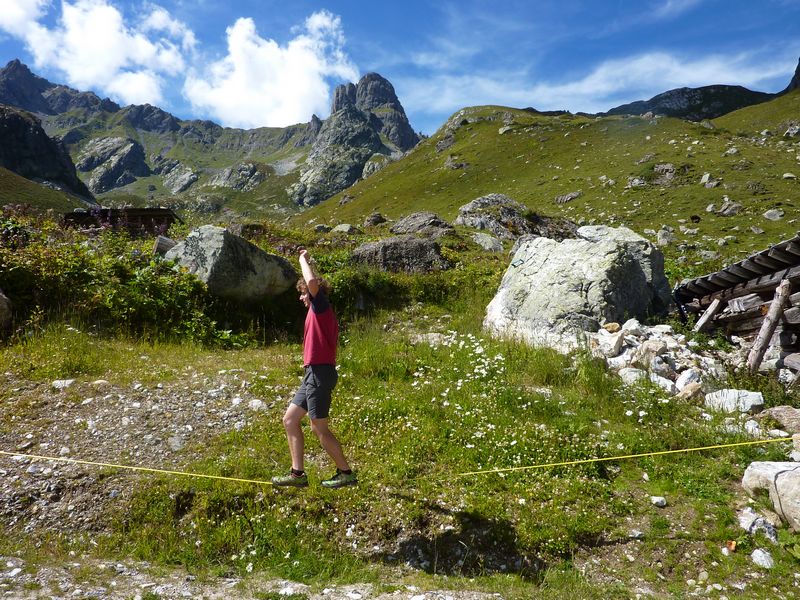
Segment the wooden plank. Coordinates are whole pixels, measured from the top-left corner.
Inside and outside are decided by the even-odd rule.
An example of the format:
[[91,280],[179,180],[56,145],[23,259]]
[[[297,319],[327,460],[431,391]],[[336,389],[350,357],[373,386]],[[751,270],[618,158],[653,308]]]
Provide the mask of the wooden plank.
[[736,298],[730,300],[726,309],[726,313],[739,313],[744,312],[750,309],[764,304],[764,300],[759,294],[748,294],[748,295]]
[[786,267],[786,262],[781,261],[771,258],[764,254],[760,254],[752,257],[752,260],[756,263],[766,268],[770,271],[776,271]]
[[728,281],[718,272],[708,276],[708,282],[713,285],[714,285],[716,289],[725,288],[729,287],[733,282]]
[[734,264],[726,267],[726,270],[731,273],[742,278],[745,281],[762,276],[765,273],[752,271],[746,268],[739,264]]
[[712,319],[719,309],[722,303],[721,299],[715,299],[701,317],[698,321],[693,329],[694,332],[701,332],[710,324]]
[[784,279],[788,279],[793,282],[800,282],[800,265],[765,276],[752,279],[725,290],[720,291],[705,297],[701,299],[701,305],[705,306],[711,303],[713,299],[718,297],[725,301],[752,293],[762,293],[771,291]]
[[[755,294],[750,294],[729,300],[725,311],[716,317],[715,321],[730,322],[743,320],[766,314],[771,301],[763,301],[759,295]],[[793,307],[800,306],[800,291],[789,296],[787,303],[787,307]]]
[[774,298],[757,337],[752,347],[748,356],[747,363],[748,370],[752,373],[756,372],[762,361],[768,345],[784,312],[784,308],[790,294],[791,286],[791,282],[787,279],[783,279],[776,289]]
[[795,256],[790,254],[779,248],[772,248],[766,252],[770,258],[778,260],[788,265],[792,265],[796,264],[797,260]]
[[796,241],[790,241],[785,247],[785,251],[795,256],[795,260],[800,260],[800,244]]
[[754,272],[760,275],[767,274],[775,270],[769,269],[761,265],[760,265],[750,258],[740,261],[739,265],[743,268]]

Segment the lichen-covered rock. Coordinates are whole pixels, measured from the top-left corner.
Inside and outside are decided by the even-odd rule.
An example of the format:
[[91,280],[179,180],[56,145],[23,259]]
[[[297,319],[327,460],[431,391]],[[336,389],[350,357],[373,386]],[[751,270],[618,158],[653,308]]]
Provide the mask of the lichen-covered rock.
[[745,471],[742,481],[742,486],[749,495],[755,497],[760,490],[767,490],[775,512],[788,523],[793,530],[800,531],[800,464],[793,462],[774,462],[758,461],[750,464]]
[[[570,351],[582,343],[586,332],[595,332],[605,322],[621,322],[631,317],[642,318],[649,314],[663,312],[665,303],[649,282],[663,278],[663,263],[652,261],[643,268],[644,248],[627,240],[628,232],[607,234],[603,240],[578,239],[559,242],[541,237],[523,242],[514,255],[495,296],[488,306],[483,328],[495,335],[520,339],[534,345],[550,346],[561,351]],[[648,253],[657,252],[653,247]]]
[[503,252],[503,242],[497,238],[487,234],[479,232],[472,235],[472,240],[482,248],[487,251],[492,252]]
[[502,194],[493,193],[478,198],[460,207],[458,216],[454,224],[488,231],[502,239],[514,239],[522,235],[534,233],[532,225],[525,216],[528,210],[525,206],[509,197]]
[[393,233],[402,235],[407,234],[418,234],[438,236],[449,232],[453,230],[453,226],[439,217],[437,214],[429,211],[423,211],[410,214],[396,222],[389,230]]
[[373,266],[385,271],[421,273],[447,269],[452,265],[442,255],[439,245],[434,240],[423,238],[418,238],[412,235],[407,235],[384,239],[379,241],[366,243],[355,250],[352,257],[353,262]]
[[206,283],[211,294],[243,304],[252,304],[286,291],[298,280],[297,272],[286,259],[266,252],[244,239],[216,226],[206,225],[191,232],[187,238],[166,253],[165,259],[174,261],[188,270]]

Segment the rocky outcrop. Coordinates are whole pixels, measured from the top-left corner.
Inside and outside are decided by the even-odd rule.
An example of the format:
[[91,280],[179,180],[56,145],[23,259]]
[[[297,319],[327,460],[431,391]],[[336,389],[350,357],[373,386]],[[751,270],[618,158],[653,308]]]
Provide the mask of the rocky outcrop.
[[382,150],[386,151],[378,135],[370,125],[368,118],[360,111],[353,106],[346,106],[333,114],[326,120],[321,129],[306,162],[307,166],[300,179],[289,191],[291,199],[298,204],[308,206],[315,205],[352,185],[361,175],[365,164],[372,155]]
[[521,235],[533,233],[533,227],[526,217],[528,210],[525,206],[509,197],[502,194],[493,193],[478,198],[460,207],[458,216],[454,224],[488,231],[502,239],[515,239]]
[[799,60],[793,77],[789,84],[780,94],[785,94],[792,91],[800,88],[800,60]]
[[86,144],[77,165],[78,169],[85,172],[92,172],[89,184],[89,188],[95,193],[102,193],[131,183],[138,178],[150,175],[150,170],[145,161],[144,151],[141,145],[136,141],[128,138],[114,137],[93,139]]
[[260,170],[256,164],[247,162],[239,164],[225,169],[210,179],[209,185],[213,187],[225,187],[235,189],[241,191],[250,191],[254,189],[266,179],[267,175],[263,170]]
[[390,229],[391,232],[397,234],[416,234],[427,235],[437,237],[453,231],[453,226],[442,219],[435,213],[428,211],[423,211],[410,214],[396,222]]
[[753,91],[741,86],[721,85],[712,85],[696,88],[684,87],[663,92],[646,101],[638,101],[613,108],[603,115],[643,115],[647,113],[681,118],[693,121],[701,121],[707,119],[713,119],[738,109],[767,101],[775,97],[775,94]]
[[245,239],[235,235],[220,227],[207,225],[191,232],[187,238],[166,253],[165,259],[174,261],[194,274],[208,286],[209,293],[244,305],[257,303],[286,291],[297,281],[297,272],[286,259],[265,252]]
[[564,351],[578,347],[587,332],[597,331],[603,323],[624,320],[630,317],[643,317],[663,310],[666,300],[657,296],[658,286],[651,283],[663,280],[663,258],[655,247],[643,238],[633,241],[634,233],[627,230],[602,240],[586,239],[565,240],[560,242],[541,237],[522,242],[514,255],[496,295],[487,307],[484,328],[494,335],[520,339],[533,345],[548,346]]
[[180,164],[169,171],[164,177],[163,182],[165,187],[174,195],[182,192],[188,189],[192,184],[198,180],[199,176],[187,166]]
[[412,235],[389,238],[374,242],[365,243],[353,252],[352,261],[356,263],[372,266],[385,271],[399,272],[422,273],[451,268],[450,263],[442,256],[439,245],[431,239],[418,238]]
[[0,166],[14,172],[23,177],[36,181],[49,183],[61,189],[93,202],[92,194],[78,177],[72,160],[62,144],[50,138],[42,128],[39,120],[29,113],[6,106],[0,105]]
[[375,155],[393,156],[398,157],[418,143],[419,138],[411,129],[404,111],[390,83],[378,74],[369,72],[356,84],[349,83],[337,87],[334,91],[331,115],[320,128],[306,162],[306,168],[297,184],[287,190],[293,201],[301,205],[312,206],[347,188],[360,178],[368,176],[386,164],[389,159],[378,159]]
[[353,106],[362,112],[370,114],[378,133],[383,135],[402,152],[409,150],[419,142],[419,138],[410,125],[404,110],[390,82],[376,73],[368,73],[361,78],[357,85],[350,83],[338,86],[335,90],[331,113],[334,113],[348,106]]

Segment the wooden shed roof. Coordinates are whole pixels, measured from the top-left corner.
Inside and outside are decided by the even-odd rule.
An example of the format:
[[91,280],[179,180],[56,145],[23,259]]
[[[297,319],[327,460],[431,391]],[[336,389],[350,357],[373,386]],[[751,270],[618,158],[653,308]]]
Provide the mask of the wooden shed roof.
[[[767,249],[752,255],[739,262],[727,266],[716,272],[690,280],[685,280],[674,289],[674,295],[677,302],[685,305],[694,300],[719,295],[727,290],[738,288],[744,293],[756,287],[774,287],[784,278],[800,278],[800,232],[795,237],[781,242]],[[731,296],[741,295],[734,292]]]

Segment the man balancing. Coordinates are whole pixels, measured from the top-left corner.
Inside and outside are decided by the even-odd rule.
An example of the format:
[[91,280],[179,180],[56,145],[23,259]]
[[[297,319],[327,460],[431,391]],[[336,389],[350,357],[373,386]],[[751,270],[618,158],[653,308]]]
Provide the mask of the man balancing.
[[290,474],[271,478],[273,485],[288,487],[308,487],[308,477],[304,470],[304,436],[301,426],[302,419],[308,412],[311,422],[311,429],[337,467],[336,475],[320,483],[327,488],[337,488],[355,485],[358,481],[344,455],[340,443],[328,427],[328,420],[332,391],[337,383],[336,350],[339,330],[337,320],[328,299],[330,285],[326,280],[318,278],[311,266],[311,258],[304,248],[298,255],[303,277],[296,282],[301,301],[308,310],[305,322],[303,343],[304,375],[301,385],[287,409],[283,418],[292,464]]

